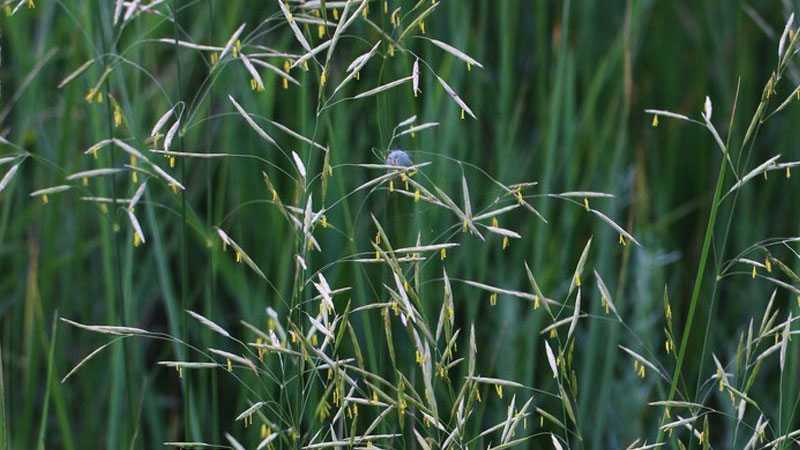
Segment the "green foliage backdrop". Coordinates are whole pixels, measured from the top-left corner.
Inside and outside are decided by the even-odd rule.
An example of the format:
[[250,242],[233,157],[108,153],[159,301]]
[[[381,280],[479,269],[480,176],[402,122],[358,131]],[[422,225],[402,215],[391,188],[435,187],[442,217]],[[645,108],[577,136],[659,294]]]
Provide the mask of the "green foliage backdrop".
[[[582,249],[592,239],[584,275],[583,312],[570,353],[575,422],[562,429],[532,413],[520,447],[552,448],[551,431],[565,448],[624,448],[638,438],[654,442],[665,410],[647,403],[667,399],[676,359],[664,351],[666,292],[671,306],[677,345],[683,336],[722,155],[708,129],[660,115],[657,128],[645,108],[673,111],[700,120],[706,94],[713,100],[713,121],[724,141],[741,142],[778,61],[778,43],[793,2],[443,0],[424,21],[426,36],[451,44],[484,65],[476,68],[423,38],[418,24],[392,57],[384,29],[394,38],[431,4],[409,0],[369,1],[368,22],[358,20],[340,41],[328,69],[295,67],[288,73],[298,81],[283,89],[283,76],[258,64],[264,90],[251,89],[251,75],[238,57],[212,62],[212,51],[175,45],[174,39],[221,48],[244,22],[241,52],[270,54],[262,59],[279,70],[303,52],[276,1],[228,0],[165,1],[114,25],[115,1],[38,0],[32,9],[24,0],[3,2],[10,15],[0,18],[0,127],[3,174],[22,161],[0,195],[0,332],[3,448],[159,448],[167,441],[202,441],[228,445],[226,431],[255,448],[259,431],[234,420],[255,398],[227,371],[183,370],[183,377],[157,361],[194,359],[188,349],[168,339],[120,339],[89,360],[62,385],[61,379],[88,354],[115,337],[74,328],[56,317],[88,324],[126,325],[178,336],[200,348],[226,348],[218,335],[185,313],[197,311],[248,343],[257,338],[240,320],[268,329],[267,306],[286,316],[288,299],[295,295],[298,252],[335,287],[353,287],[337,301],[336,310],[390,300],[383,286],[395,288],[392,272],[378,264],[346,263],[340,258],[357,253],[373,256],[377,219],[395,248],[438,242],[458,242],[443,261],[433,252],[414,276],[424,312],[435,326],[442,300],[442,267],[455,280],[470,280],[514,291],[533,292],[525,268],[526,261],[545,295],[565,302]],[[747,397],[757,400],[740,429],[729,392],[718,392],[713,354],[728,367],[752,317],[756,331],[775,287],[776,326],[798,311],[797,294],[764,276],[795,286],[800,259],[792,242],[740,255],[762,265],[753,279],[750,264],[725,264],[764,239],[799,235],[799,179],[773,170],[767,178],[761,173],[721,203],[676,398],[708,405],[712,446],[741,449],[749,440],[761,412],[770,419],[768,441],[797,428],[799,346],[789,343],[783,371],[774,353],[757,372]],[[467,348],[470,325],[475,324],[479,374],[534,386],[535,404],[566,422],[544,348],[550,318],[528,301],[504,293],[492,307],[489,292],[453,280],[455,328],[460,328],[459,351]],[[523,194],[548,222],[521,207],[500,217],[500,225],[522,235],[503,250],[502,237],[484,232],[486,243],[461,230],[461,221],[449,210],[381,189],[353,190],[383,172],[356,164],[383,164],[394,126],[411,116],[439,126],[396,138],[391,145],[408,151],[415,163],[430,162],[414,178],[434,184],[461,205],[463,173],[476,214],[514,198],[500,187],[535,181]],[[86,197],[130,198],[137,190],[131,171],[65,182],[69,173],[130,163],[128,154],[109,144],[94,158],[85,150],[112,135],[140,149],[155,147],[148,139],[156,120],[181,100],[182,122],[172,143],[174,151],[247,155],[253,157],[177,158],[173,169],[161,155],[144,152],[186,188],[182,192],[142,172],[149,185],[135,209],[145,242],[137,246],[126,209]],[[287,153],[297,151],[311,177],[332,165],[324,199],[316,179],[313,209],[345,199],[325,213],[329,227],[313,232],[323,251],[302,252],[305,242],[274,204],[263,170],[285,204],[306,208],[294,161],[255,133],[228,99],[231,95]],[[800,102],[795,101],[760,126],[752,147],[730,149],[738,177],[779,153],[781,163],[800,159]],[[378,314],[351,322],[371,371],[392,374],[383,322]],[[506,419],[508,399],[483,388],[484,403],[473,410],[470,428],[480,431]],[[615,196],[587,200],[643,244],[620,245],[616,229],[584,209],[583,196],[566,199],[545,194],[593,190]],[[379,52],[319,115],[317,103],[347,76],[346,67],[380,40]],[[414,54],[423,62],[418,96],[409,83],[362,99],[341,100],[413,73]],[[225,231],[262,270],[268,282],[223,249],[216,227]],[[789,61],[770,110],[791,94],[800,81],[796,57]],[[620,344],[655,362],[669,381],[652,372],[641,378]],[[623,323],[605,313],[592,269],[605,280]],[[316,386],[299,416],[315,422],[317,401],[330,393]],[[320,39],[316,25],[298,22],[313,48],[331,37],[331,26]],[[399,366],[413,367],[414,345],[398,338]],[[476,116],[465,116],[433,74],[447,82]],[[279,131],[273,120],[323,145],[326,152]],[[684,429],[676,429],[668,445],[700,445]],[[500,439],[489,434],[464,446],[483,449]],[[67,183],[71,190],[32,197],[31,192]],[[768,273],[762,262],[772,256],[787,269]],[[408,437],[387,447],[418,446],[407,428]],[[88,61],[92,63],[62,87],[61,82]],[[400,8],[401,27],[392,22],[394,8]],[[722,194],[736,182],[729,171]],[[295,15],[303,2],[289,2]],[[300,310],[316,313],[316,302]]]

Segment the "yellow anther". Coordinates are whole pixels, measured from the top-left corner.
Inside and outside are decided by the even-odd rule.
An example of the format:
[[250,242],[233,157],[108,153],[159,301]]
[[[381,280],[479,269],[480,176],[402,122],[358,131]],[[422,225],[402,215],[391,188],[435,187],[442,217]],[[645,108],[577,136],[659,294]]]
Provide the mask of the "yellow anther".
[[324,36],[325,32],[325,28],[324,26],[320,24],[318,27],[318,37],[321,38]]
[[113,120],[115,127],[117,127],[122,124],[122,115],[119,106],[115,105],[113,113]]
[[465,120],[465,110],[462,108],[460,115],[461,120]]
[[505,250],[509,245],[509,238],[506,236],[504,236],[502,242],[502,249]]
[[502,385],[496,384],[495,386],[495,390],[499,398],[503,398],[503,389]]
[[135,231],[134,236],[134,246],[137,247],[140,245],[141,245],[141,237],[139,233]]
[[333,16],[334,20],[338,20],[339,18],[338,9],[333,8]]
[[540,306],[540,297],[537,295],[535,295],[534,298],[534,310],[538,309]]
[[175,157],[171,156],[170,156],[169,160],[169,164],[170,168],[174,168],[175,166]]
[[240,251],[236,251],[236,255],[235,256],[237,264],[242,262],[242,255]]
[[585,207],[586,211],[590,211],[589,202],[588,203],[588,198],[584,198],[584,209]]
[[82,178],[82,183],[84,186],[88,186],[89,181],[87,176]]
[[419,27],[422,34],[426,34],[424,21],[420,21],[419,23]]
[[756,278],[757,274],[756,266],[753,266],[752,271],[752,278]]
[[443,260],[447,257],[446,252],[446,248],[442,248],[440,251],[440,259]]
[[464,219],[462,224],[462,228],[463,232],[467,232],[468,228],[468,223],[467,219]]
[[490,304],[491,306],[495,306],[497,303],[497,293],[492,293],[490,296]]
[[619,236],[619,243],[624,246],[626,246],[627,243],[623,235],[621,233]]
[[217,62],[219,58],[219,54],[216,52],[212,52],[210,56],[210,61],[211,65],[215,65]]
[[232,364],[230,359],[228,357],[227,360],[227,368],[228,372],[232,372]]
[[581,285],[581,283],[580,274],[575,274],[574,282],[576,287],[580,287]]
[[419,201],[420,197],[420,192],[419,190],[415,190],[414,197],[414,201],[415,203]]
[[470,71],[471,71],[471,63],[467,62],[467,70]]
[[49,202],[47,194],[43,194],[42,197],[42,202],[43,204],[47,204]]
[[241,44],[240,40],[237,39],[233,47],[232,52],[234,58],[238,57],[241,50]]
[[659,123],[658,115],[654,115],[652,121],[652,126],[654,127],[658,127]]
[[134,170],[134,171],[131,172],[132,182],[135,184],[139,183],[138,182],[138,172]]
[[323,228],[327,228],[328,227],[328,223],[326,215],[322,215],[321,222],[321,224]]

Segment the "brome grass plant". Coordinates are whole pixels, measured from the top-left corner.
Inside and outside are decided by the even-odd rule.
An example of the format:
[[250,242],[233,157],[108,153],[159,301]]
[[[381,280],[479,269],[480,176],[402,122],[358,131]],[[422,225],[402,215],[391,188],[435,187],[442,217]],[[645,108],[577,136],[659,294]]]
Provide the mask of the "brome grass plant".
[[3,448],[461,449],[568,448],[793,448],[800,438],[797,328],[800,290],[795,179],[800,43],[790,1],[779,11],[712,1],[671,6],[646,0],[609,5],[569,2],[401,0],[140,1],[6,0],[3,6],[0,71],[0,229],[3,278],[0,284],[0,440]]

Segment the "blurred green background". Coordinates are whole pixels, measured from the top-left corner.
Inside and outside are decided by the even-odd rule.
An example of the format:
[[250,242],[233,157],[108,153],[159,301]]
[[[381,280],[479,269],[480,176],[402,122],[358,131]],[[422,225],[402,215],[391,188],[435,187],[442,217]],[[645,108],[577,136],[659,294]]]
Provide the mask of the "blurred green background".
[[[233,423],[246,395],[230,378],[204,373],[180,381],[172,370],[156,365],[159,360],[181,358],[185,351],[163,340],[129,340],[98,355],[63,385],[59,382],[75,363],[110,339],[54,322],[56,315],[89,324],[121,324],[187,335],[200,348],[219,340],[194,322],[187,323],[181,308],[196,309],[238,335],[246,335],[239,319],[266,326],[265,306],[285,312],[279,297],[291,294],[295,251],[292,232],[274,207],[260,171],[268,171],[285,203],[294,203],[295,187],[279,169],[291,170],[291,164],[250,129],[226,98],[231,94],[249,112],[279,122],[330,147],[331,164],[380,163],[395,124],[413,114],[441,125],[393,144],[410,151],[415,162],[432,161],[423,174],[456,199],[461,199],[461,167],[449,157],[478,167],[504,184],[539,181],[530,200],[550,223],[518,210],[502,217],[501,224],[524,235],[504,251],[496,237],[483,244],[464,234],[453,238],[463,245],[447,255],[448,275],[529,292],[523,261],[527,261],[546,295],[564,299],[579,254],[590,237],[595,238],[588,265],[606,280],[626,327],[603,318],[599,295],[587,288],[585,310],[600,317],[580,324],[574,365],[579,381],[577,411],[581,440],[571,436],[574,447],[623,448],[637,438],[654,440],[662,411],[646,404],[665,397],[669,386],[655,376],[639,379],[617,343],[675,367],[663,350],[663,294],[668,289],[678,330],[682,329],[721,157],[708,131],[664,117],[655,129],[644,108],[666,109],[698,118],[706,94],[714,101],[713,121],[722,135],[740,141],[777,59],[777,40],[795,1],[444,1],[426,21],[427,35],[460,48],[485,66],[468,71],[462,62],[420,38],[407,44],[468,103],[478,120],[460,120],[460,110],[429,72],[423,72],[419,98],[406,86],[368,99],[339,103],[317,119],[315,113],[319,72],[291,71],[303,85],[284,90],[275,74],[262,70],[266,91],[252,92],[245,67],[229,62],[209,84],[209,55],[155,40],[175,37],[173,26],[161,16],[142,14],[121,28],[112,26],[114,1],[38,0],[33,10],[23,6],[12,17],[1,17],[0,134],[32,153],[0,196],[0,325],[5,446],[23,449],[44,442],[48,448],[160,448],[163,441],[196,438],[221,443],[221,432],[242,427]],[[777,173],[766,180],[759,176],[742,190],[735,206],[723,204],[686,362],[687,396],[734,415],[726,394],[693,387],[716,372],[709,353],[729,362],[751,317],[758,323],[774,286],[743,271],[715,282],[715,269],[758,240],[798,234],[798,178]],[[246,159],[187,159],[169,171],[187,187],[184,198],[153,180],[136,212],[148,241],[136,249],[126,214],[80,199],[85,196],[130,197],[136,188],[127,174],[92,179],[87,187],[49,196],[47,205],[28,193],[64,182],[65,174],[127,162],[103,150],[97,162],[83,151],[109,135],[110,105],[83,99],[105,70],[100,61],[61,89],[59,83],[87,60],[111,53],[124,57],[101,87],[120,104],[125,123],[112,131],[142,147],[155,121],[180,98],[194,111],[180,143],[185,151],[256,154],[277,164],[275,168]],[[491,309],[486,295],[456,284],[457,323],[464,328],[476,321],[483,373],[553,390],[538,333],[548,322],[525,303],[507,297]],[[317,268],[357,251],[368,252],[375,232],[370,213],[384,223],[397,247],[436,240],[458,220],[450,213],[381,192],[354,195],[327,214],[333,228],[318,235],[324,251],[312,260]],[[302,52],[273,2],[204,0],[178,3],[179,39],[219,46],[245,21],[244,45]],[[764,365],[753,390],[778,435],[796,428],[798,346],[790,345],[786,380],[780,378],[776,360]],[[741,174],[780,152],[783,161],[798,158],[800,108],[794,103],[763,125],[751,152],[740,155]],[[332,286],[351,286],[354,305],[378,300],[382,272],[341,262],[324,271]],[[619,246],[616,232],[577,205],[540,194],[582,190],[609,192],[616,197],[591,202],[631,232],[643,246]],[[371,63],[347,90],[347,96],[409,74],[413,59],[399,55]],[[361,22],[338,50],[330,83],[336,83],[345,67],[380,37]],[[244,248],[275,286],[277,293],[220,247],[213,226],[220,226]],[[365,169],[337,166],[326,197],[336,200],[376,174]],[[485,208],[504,193],[472,167],[464,164],[474,208]],[[301,152],[310,172],[320,171],[322,156],[259,121],[286,149]],[[438,312],[442,262],[425,264],[422,292]],[[726,448],[736,421],[713,418],[714,440]],[[795,63],[777,90],[782,99],[800,82]],[[501,403],[488,405],[481,420],[491,425],[506,414]],[[775,307],[798,314],[794,296],[779,290]],[[796,271],[798,258],[785,247],[774,252]],[[369,18],[388,27],[389,18],[375,3]],[[737,120],[728,124],[739,84]],[[389,0],[390,6],[412,7],[412,1]],[[532,449],[551,445],[543,439],[531,441]],[[360,324],[364,336],[382,333]],[[3,144],[3,156],[16,151]],[[725,248],[720,239],[729,225]],[[166,14],[169,1],[156,8]]]

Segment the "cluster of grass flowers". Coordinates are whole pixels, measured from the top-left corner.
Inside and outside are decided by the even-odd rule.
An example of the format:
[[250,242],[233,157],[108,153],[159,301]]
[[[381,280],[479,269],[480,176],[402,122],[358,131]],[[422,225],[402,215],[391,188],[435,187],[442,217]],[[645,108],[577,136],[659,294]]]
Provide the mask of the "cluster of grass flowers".
[[[796,315],[780,312],[778,291],[788,291],[800,301],[800,277],[790,268],[797,237],[765,239],[726,257],[739,194],[753,180],[777,170],[788,179],[798,162],[781,162],[779,154],[755,165],[749,161],[762,124],[800,97],[800,87],[775,106],[784,73],[791,66],[799,41],[790,17],[778,46],[778,62],[742,140],[724,139],[712,121],[712,101],[706,96],[699,118],[651,108],[652,126],[677,118],[706,128],[719,151],[720,166],[686,320],[673,317],[670,295],[663,293],[663,347],[643,340],[629,324],[614,287],[603,279],[604,267],[591,264],[593,245],[603,238],[627,253],[643,246],[631,230],[596,205],[614,197],[597,191],[542,192],[535,181],[498,179],[476,163],[405,147],[420,134],[436,135],[439,123],[388,111],[391,132],[385,146],[372,139],[374,161],[348,160],[346,146],[334,146],[336,114],[356,104],[390,96],[416,98],[444,94],[454,105],[465,127],[476,117],[468,103],[417,49],[424,45],[455,61],[467,77],[484,66],[466,51],[428,35],[425,23],[443,7],[441,1],[274,1],[269,15],[238,24],[218,43],[185,33],[180,13],[205,5],[199,2],[117,0],[110,18],[113,35],[97,46],[105,49],[64,77],[59,86],[85,82],[87,104],[104,109],[107,135],[84,150],[85,167],[68,171],[4,138],[2,143],[17,150],[1,158],[10,168],[0,181],[1,192],[28,161],[54,168],[54,182],[29,192],[44,205],[71,194],[93,206],[114,232],[115,293],[120,301],[112,325],[93,325],[78,317],[61,318],[72,327],[113,337],[80,360],[60,381],[67,387],[82,369],[116,345],[129,353],[146,339],[164,345],[154,365],[169,368],[179,383],[186,419],[177,436],[162,444],[180,448],[472,448],[580,448],[586,437],[578,410],[581,398],[597,393],[579,391],[579,380],[594,374],[580,372],[575,356],[586,344],[580,330],[588,322],[622,327],[627,338],[613,350],[634,368],[631,383],[649,383],[658,394],[641,406],[657,410],[656,419],[628,448],[712,446],[789,448],[800,433],[773,398],[757,399],[750,392],[763,365],[778,363],[781,382],[773,394],[783,403],[783,378]],[[575,209],[612,232],[582,240],[572,270],[547,284],[537,282],[537,270],[525,258],[507,263],[523,276],[525,289],[462,276],[463,265],[451,263],[453,253],[493,247],[506,255],[529,230],[514,228],[509,217],[524,215],[547,225],[549,217],[536,206],[553,200]],[[139,249],[158,244],[154,218],[160,215],[178,228],[174,266],[180,274],[180,327],[153,332],[131,316],[120,259],[137,258]],[[689,386],[684,366],[697,306],[703,302],[713,314],[720,284],[733,276],[761,278],[775,285],[759,323],[751,319],[739,336],[737,353],[726,358],[703,345],[696,388]],[[492,309],[505,301],[541,318],[542,326],[529,332],[543,336],[532,355],[545,375],[536,383],[499,376],[482,356],[486,344],[476,336],[487,321],[466,322],[464,309],[479,301]],[[240,317],[232,326],[191,304],[196,284],[211,298],[215,288],[191,271],[193,254],[206,257],[260,286],[256,315]],[[211,204],[210,175],[195,168],[210,162],[249,164],[260,183],[255,199],[216,216],[198,206],[191,194],[199,192]],[[191,423],[192,380],[230,379],[236,388],[235,409],[220,410],[224,431],[217,441]],[[129,71],[146,76],[167,102],[141,130],[126,111],[128,91],[111,85],[112,74]],[[290,249],[282,270],[267,269],[254,254],[247,230],[261,225],[240,220],[240,211],[254,205],[270,211],[264,217],[280,223],[268,244]],[[274,102],[293,101],[276,93],[292,90],[304,97],[297,108],[313,108],[314,124],[296,125],[258,115],[259,96],[271,94]],[[258,144],[255,152],[194,144],[206,138],[211,123],[237,120]],[[173,90],[126,55],[139,47],[165,49],[174,61],[177,83]],[[117,48],[145,16],[158,23],[128,47]],[[445,218],[423,229],[408,219],[411,211]],[[200,83],[185,83],[187,66],[204,71]],[[705,283],[709,255],[716,263],[712,289]],[[10,17],[32,1],[4,3]],[[225,84],[245,80],[251,94]],[[457,180],[455,189],[436,176],[441,172]],[[210,106],[213,91],[225,100]],[[480,185],[480,204],[470,191]],[[401,74],[386,81],[380,73]],[[715,427],[734,431],[722,437]],[[515,345],[498,338],[501,348]],[[346,60],[354,47],[359,56]],[[727,214],[723,229],[716,223]]]

